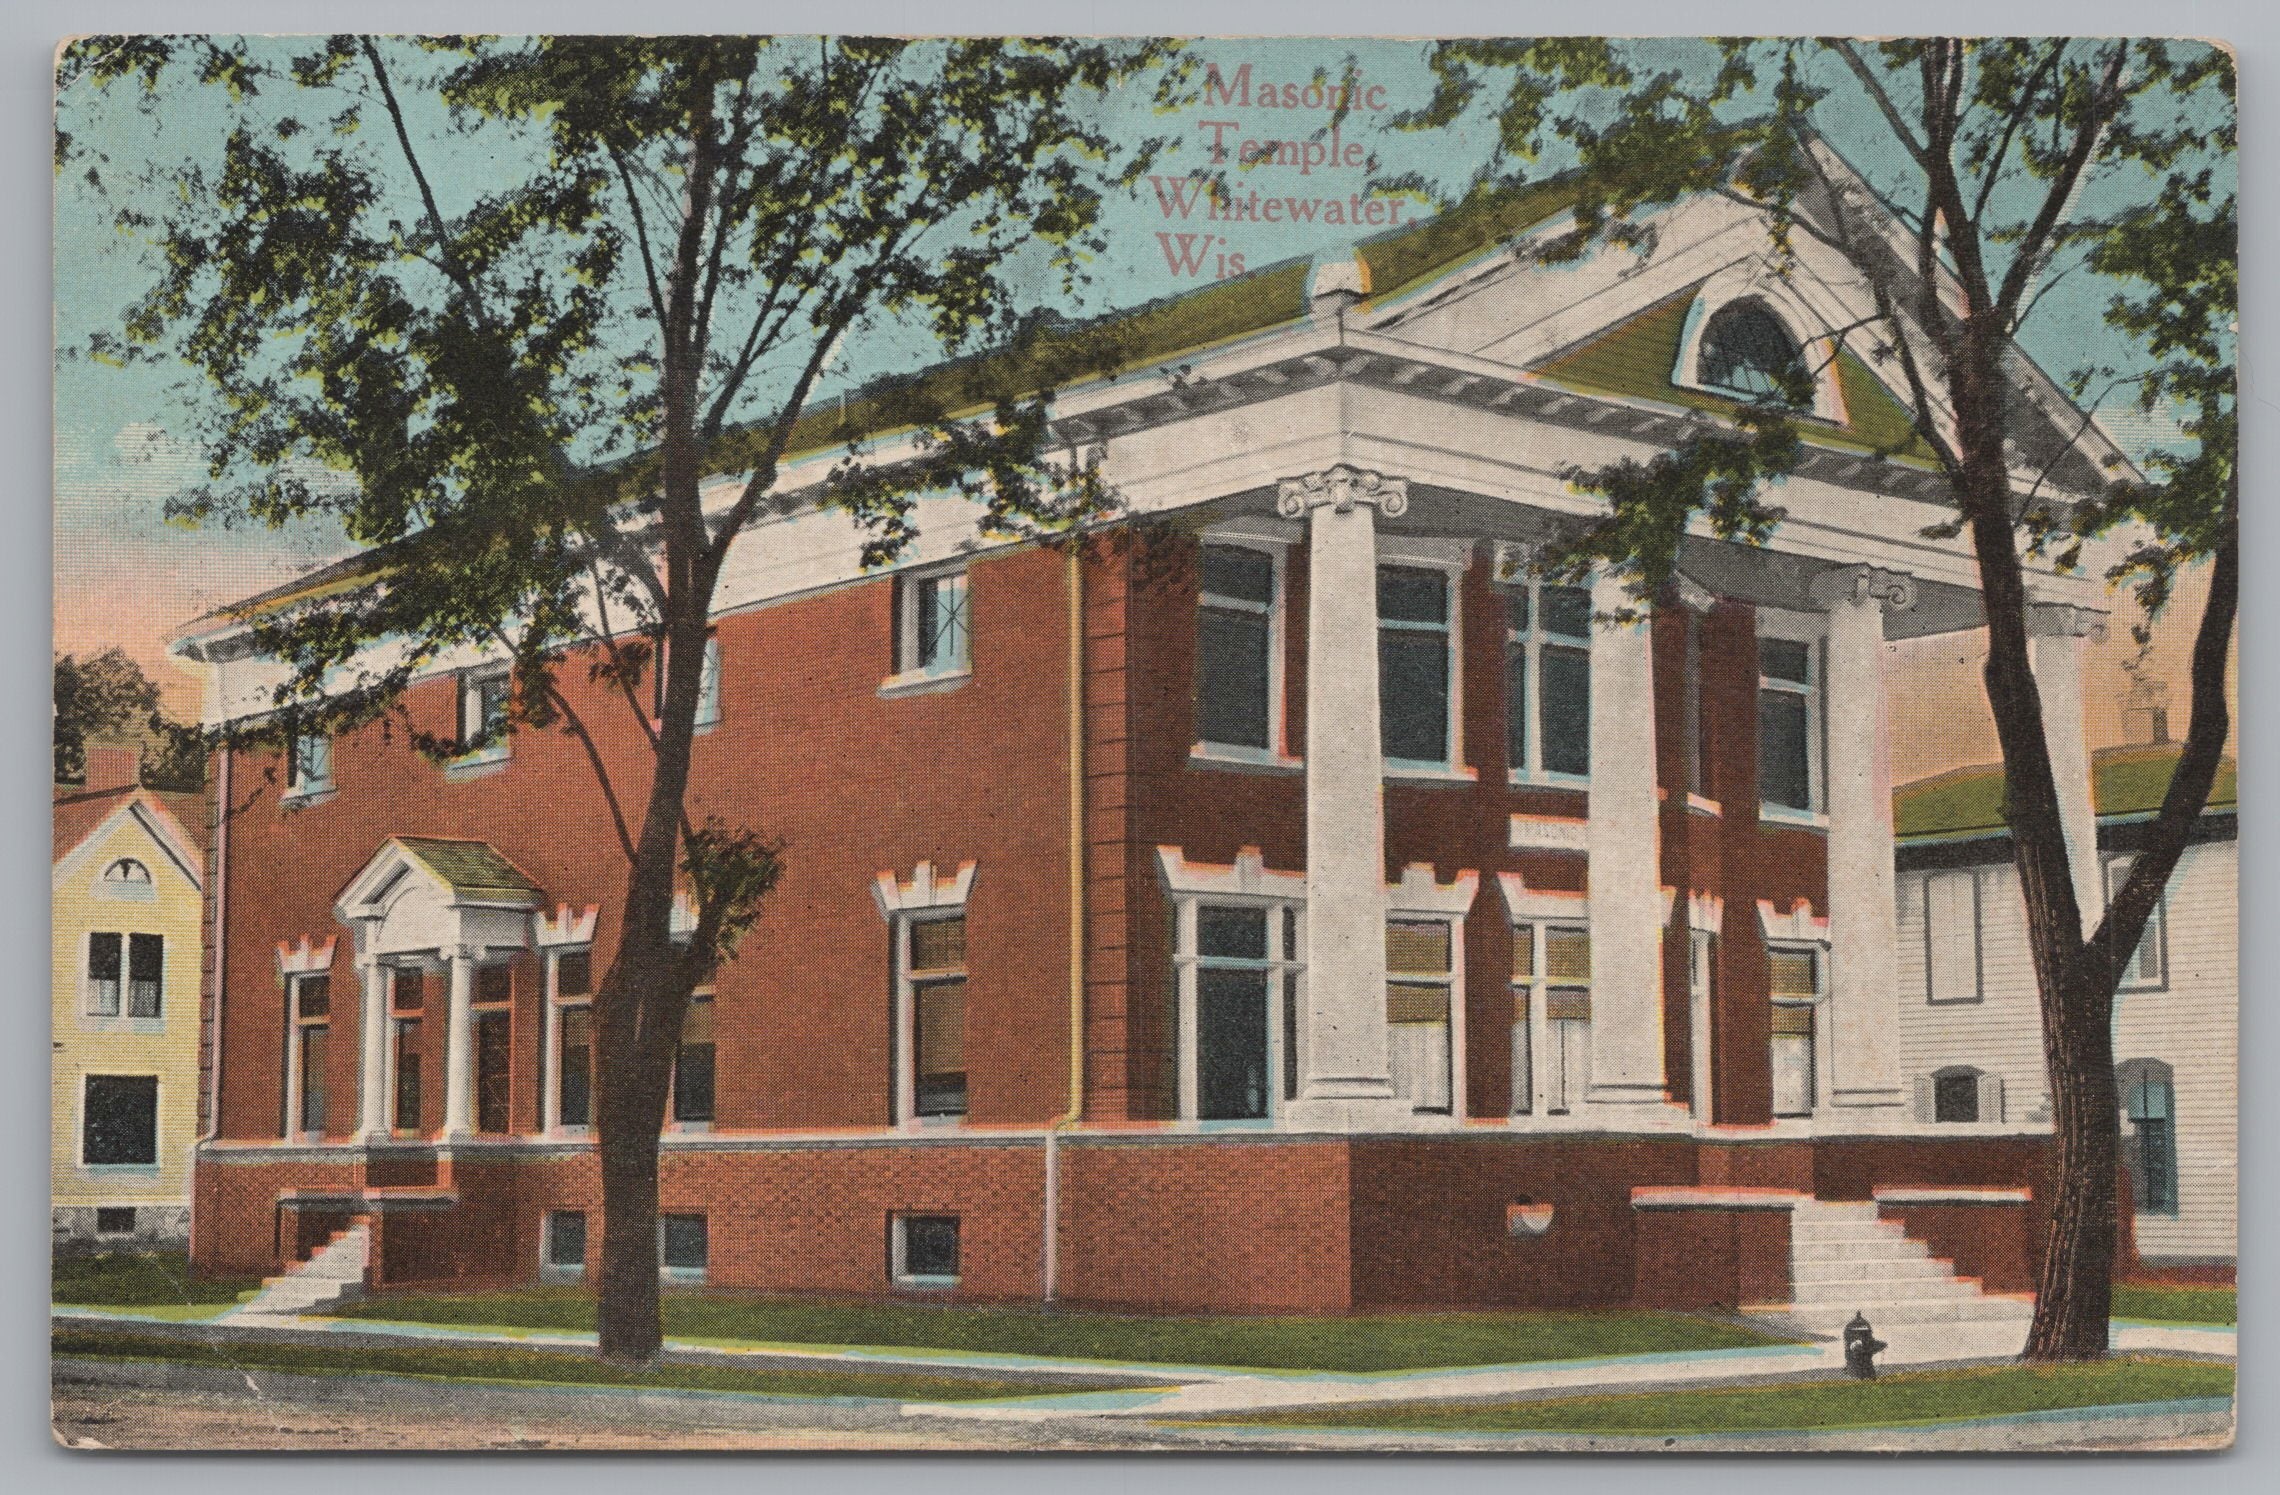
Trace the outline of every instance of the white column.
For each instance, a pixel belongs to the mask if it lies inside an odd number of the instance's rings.
[[[1347,1120],[1392,1098],[1386,1013],[1383,769],[1380,729],[1375,521],[1378,510],[1395,517],[1407,509],[1406,482],[1341,465],[1280,483],[1279,510],[1287,518],[1307,517],[1310,535],[1306,745],[1307,893],[1304,948],[1307,968],[1301,1109],[1325,1102],[1333,1114],[1323,1121]]]
[[[2029,610],[2031,662],[2041,703],[2046,746],[2051,762],[2070,865],[2085,934],[2094,930],[2103,913],[2104,884],[2096,846],[2096,822],[2091,765],[2086,736],[2082,682],[2083,639],[2104,637],[2106,625],[2102,613],[2061,604],[2033,604]]]
[[[1885,688],[1884,610],[1914,605],[1914,581],[1903,574],[1860,565],[1822,574],[1812,582],[1812,595],[1827,611],[1824,702],[1828,835],[1830,1103],[1838,1107],[1898,1107],[1904,1098],[1900,1074],[1895,867],[1888,715]]]
[[[1589,1104],[1651,1105],[1668,1101],[1664,1062],[1661,881],[1650,624],[1645,620],[1616,624],[1594,620],[1590,648],[1589,786],[1587,840],[1592,975],[1589,1082],[1584,1098]],[[1602,574],[1592,585],[1594,614],[1604,615],[1639,607],[1620,581]]]
[[[444,1141],[464,1139],[474,1134],[473,1095],[473,1025],[472,1002],[477,952],[472,946],[460,945],[449,950],[449,1006],[446,1039],[446,1076]]]
[[[372,956],[359,962],[362,991],[360,1030],[361,1047],[359,1085],[360,1109],[359,1140],[368,1144],[387,1140],[390,1135],[387,1084],[389,989],[390,968]]]

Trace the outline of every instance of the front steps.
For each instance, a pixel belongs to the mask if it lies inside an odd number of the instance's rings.
[[[1888,1325],[1979,1323],[2025,1323],[2033,1317],[2030,1297],[1986,1294],[1975,1279],[1956,1276],[1950,1262],[1930,1256],[1926,1243],[1908,1237],[1899,1223],[1880,1219],[1874,1202],[1801,1201],[1793,1210],[1791,1226],[1792,1303],[1765,1313],[1799,1331],[1836,1337],[1857,1312],[1880,1331]]]
[[[326,1313],[341,1304],[362,1297],[370,1255],[371,1239],[369,1225],[360,1222],[336,1234],[306,1261],[292,1266],[285,1275],[267,1278],[260,1293],[229,1315],[234,1319],[288,1319],[305,1315]]]

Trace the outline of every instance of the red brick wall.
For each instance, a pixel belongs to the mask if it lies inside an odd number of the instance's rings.
[[[1222,1137],[1172,1140],[1077,1139],[1063,1149],[1060,1291],[1069,1303],[1196,1312],[1339,1312],[1355,1305],[1349,1255],[1349,1147],[1338,1141],[1265,1141]]]
[[[1679,1310],[1740,1307],[1790,1302],[1792,1294],[1790,1270],[1790,1212],[1782,1209],[1701,1209],[1649,1209],[1638,1212],[1636,1257],[1632,1301],[1636,1306]]]
[[[725,1128],[875,1126],[889,1114],[889,938],[868,891],[877,871],[979,864],[970,908],[968,1046],[972,1119],[979,1124],[1038,1124],[1066,1106],[1067,998],[1065,603],[1060,556],[1027,550],[975,563],[970,576],[974,676],[961,688],[887,701],[875,693],[890,670],[891,582],[873,581],[722,619],[723,722],[695,743],[692,815],[718,814],[787,839],[787,870],[758,927],[718,982],[718,1123]],[[623,867],[593,775],[577,745],[557,732],[522,732],[504,769],[456,779],[376,724],[335,744],[336,796],[306,808],[280,811],[257,756],[239,762],[240,794],[256,797],[231,834],[223,1136],[248,1139],[277,1136],[283,1042],[275,943],[336,935],[327,1134],[347,1136],[355,1125],[358,999],[348,934],[333,921],[331,901],[390,833],[486,839],[543,886],[548,904],[599,905],[598,960],[605,963],[615,940]],[[646,767],[621,703],[595,697],[574,665],[563,676],[599,733],[622,795],[638,804]],[[517,1126],[536,1126],[539,1026],[534,963],[518,972],[513,1107]],[[426,1023],[428,1124],[441,1121],[444,982],[431,981]],[[448,731],[455,710],[448,680],[414,689],[406,707],[427,730]]]
[[[1631,1293],[1636,1219],[1630,1200],[1632,1186],[1694,1182],[1694,1146],[1682,1140],[1646,1142],[1484,1136],[1477,1138],[1378,1140],[1354,1144],[1353,1185],[1354,1303],[1359,1308],[1491,1306],[1568,1307],[1624,1303]],[[1511,1236],[1506,1223],[1506,1207],[1521,1197],[1555,1208],[1553,1223],[1541,1237]]]

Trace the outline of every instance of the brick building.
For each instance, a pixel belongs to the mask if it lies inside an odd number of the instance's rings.
[[[744,535],[723,578],[692,805],[786,838],[788,869],[759,926],[692,1016],[664,1144],[662,1269],[724,1286],[1247,1311],[1467,1304],[1786,1302],[1798,1210],[1869,1200],[1992,1285],[2023,1287],[2049,1128],[2025,1121],[1955,1133],[1916,1121],[1901,1065],[1888,714],[1939,705],[1885,699],[1886,641],[1977,627],[1976,572],[1965,540],[1927,538],[1946,489],[1857,330],[1869,299],[1854,267],[1802,232],[1796,274],[1775,274],[1758,213],[1716,198],[1659,214],[1656,250],[1552,268],[1497,248],[1558,227],[1555,189],[1367,241],[1346,258],[1274,268],[1130,313],[1128,371],[1062,393],[1054,423],[1166,537],[1091,560],[989,540],[962,499],[922,500],[916,548],[889,572],[865,573],[852,519],[811,503]],[[200,1266],[266,1271],[355,1219],[370,1226],[377,1282],[469,1284],[577,1277],[599,1250],[590,996],[616,935],[620,862],[580,748],[548,733],[440,767],[370,729],[276,757],[227,753],[215,776],[235,814],[215,844],[210,1133],[197,1162]],[[1789,359],[1811,371],[1810,456],[1777,496],[1790,515],[1767,548],[1691,538],[1676,589],[1640,621],[1608,622],[1621,591],[1531,581],[1528,548],[1595,507],[1559,471],[1657,451],[1772,384]],[[2037,655],[2063,786],[2091,834],[2077,651],[2104,590],[2084,576],[2035,572]],[[2116,454],[2023,359],[2013,394],[2022,475],[2087,489]],[[206,621],[177,646],[209,669],[212,721],[260,713],[276,674],[228,620]],[[470,656],[416,685],[409,710],[437,733],[498,708],[502,667]],[[838,443],[819,419],[784,492],[820,484]],[[634,773],[643,751],[623,714],[602,746]]]

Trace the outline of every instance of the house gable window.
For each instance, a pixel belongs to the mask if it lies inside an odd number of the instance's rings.
[[[286,754],[287,796],[297,798],[311,797],[333,791],[332,738],[324,734],[305,734],[294,738]]]
[[[90,1074],[83,1077],[81,1164],[91,1168],[147,1168],[157,1165],[158,1080],[157,1076]]]
[[[1264,755],[1280,750],[1280,665],[1278,644],[1281,585],[1280,552],[1215,542],[1201,546],[1197,636],[1196,697],[1196,737],[1201,747]]]
[[[1377,572],[1381,730],[1381,749],[1389,769],[1449,770],[1453,759],[1453,706],[1455,631],[1453,624],[1452,579],[1447,572],[1426,567],[1381,564]]]
[[[1755,300],[1730,302],[1711,315],[1701,334],[1697,356],[1697,379],[1702,387],[1746,401],[1772,400],[1792,404],[1791,391],[1809,380],[1802,351],[1780,318]]]
[[[962,569],[900,576],[896,579],[895,675],[931,679],[965,675],[970,669],[971,632],[967,573]]]
[[[97,885],[99,895],[108,899],[147,902],[155,898],[155,889],[149,866],[137,858],[118,858],[106,866]]]
[[[1585,780],[1590,770],[1590,637],[1592,606],[1589,588],[1547,583],[1531,579],[1513,584],[1507,591],[1506,671],[1508,765],[1515,780]]]
[[[1967,869],[1931,873],[1922,880],[1926,1000],[1932,1004],[1977,1003],[1983,997],[1980,892],[1976,872]]]
[[[1817,645],[1811,641],[1762,635],[1759,641],[1759,773],[1761,812],[1777,819],[1813,816],[1822,809],[1821,758],[1821,683]]]
[[[2166,989],[2168,982],[2166,939],[2166,890],[2155,901],[2146,921],[2137,946],[2121,969],[2118,989],[2126,991],[2157,991]],[[2104,864],[2107,902],[2109,906],[2127,880],[2134,857],[2122,856],[2108,859]]]

